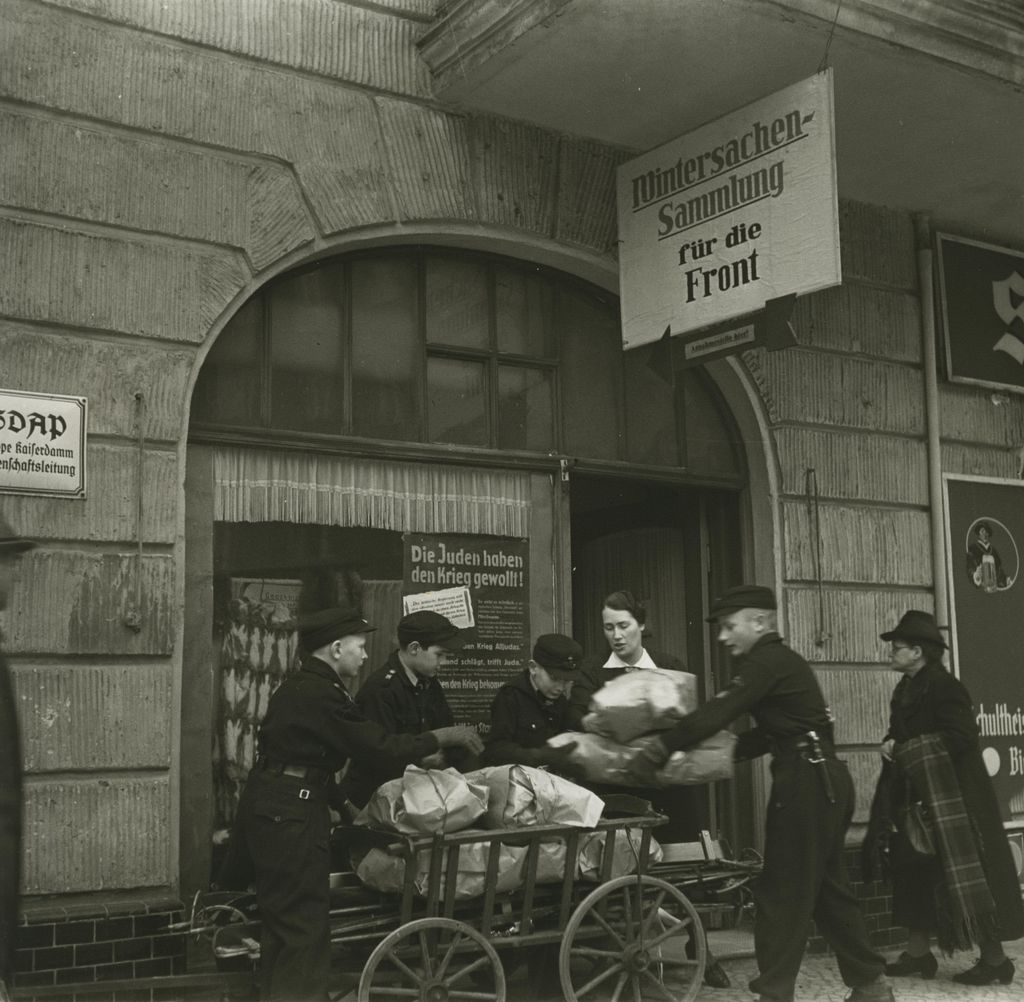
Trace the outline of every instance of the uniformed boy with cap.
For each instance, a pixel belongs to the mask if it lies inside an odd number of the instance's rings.
[[[388,733],[399,735],[417,735],[436,728],[453,726],[454,716],[437,676],[452,654],[463,646],[468,636],[446,617],[432,610],[421,610],[404,616],[397,625],[398,648],[392,652],[384,666],[373,672],[360,687],[355,697],[356,703],[368,719],[375,721]],[[353,762],[345,778],[345,789],[350,800],[358,807],[364,806],[375,789],[385,782],[401,775],[402,769],[396,769],[394,763],[382,760]],[[477,765],[476,759],[484,745],[476,734],[476,740],[421,764],[439,767],[449,765],[466,772]]]
[[[497,690],[490,709],[491,725],[486,740],[484,761],[487,765],[516,764],[566,768],[574,745],[555,749],[546,746],[547,739],[567,730],[568,690],[579,671],[583,650],[575,640],[562,634],[552,633],[539,636],[534,645],[531,659],[521,674]]]
[[[349,761],[389,761],[397,770],[444,747],[472,745],[479,737],[468,727],[443,727],[415,735],[387,733],[377,722],[367,720],[342,684],[356,677],[366,658],[366,635],[375,629],[353,608],[332,608],[300,618],[298,626],[303,657],[300,669],[288,675],[271,697],[258,738],[259,757],[247,781],[239,805],[226,872],[248,869],[254,879],[261,920],[261,999],[297,1002],[326,1000],[330,960],[329,899],[329,806],[342,806],[333,776]]]
[[[0,1001],[7,998],[14,971],[15,951],[15,933],[18,923],[22,822],[22,756],[15,696],[7,663],[0,650],[0,862],[0,980]],[[19,537],[8,522],[0,515],[0,610],[6,609],[15,580],[18,562],[23,554],[37,545],[34,541]]]
[[[756,885],[755,949],[759,973],[749,986],[764,1002],[791,1002],[812,919],[835,953],[844,982],[853,989],[847,1002],[893,1002],[892,990],[884,975],[884,958],[870,946],[861,910],[849,887],[841,855],[854,806],[853,784],[847,767],[835,756],[829,712],[813,671],[805,660],[785,645],[776,628],[776,599],[770,588],[744,584],[724,592],[713,605],[708,621],[718,625],[718,639],[736,659],[734,677],[723,691],[653,741],[647,767],[661,767],[673,751],[690,748],[749,712],[757,725],[739,736],[735,758],[744,760],[771,752],[773,784],[767,814],[764,866]]]

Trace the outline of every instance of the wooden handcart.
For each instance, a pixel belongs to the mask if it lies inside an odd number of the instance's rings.
[[[758,871],[759,863],[710,858],[651,864],[651,830],[665,821],[644,800],[611,796],[595,831],[603,834],[604,846],[597,872],[588,880],[579,877],[577,865],[581,841],[595,830],[552,825],[429,836],[408,836],[365,829],[346,829],[362,849],[375,845],[405,860],[401,892],[383,895],[360,884],[352,872],[332,875],[331,942],[334,969],[357,976],[358,1002],[455,1002],[506,1002],[507,976],[523,962],[551,961],[557,951],[557,979],[566,1002],[639,1002],[644,999],[690,1002],[701,987],[708,952],[699,909],[686,894],[687,888],[699,888],[703,899],[717,888],[738,889]],[[197,896],[189,929],[207,940],[219,961],[242,957],[254,962],[259,954],[259,920],[252,897],[221,892]],[[460,854],[472,843],[490,844],[483,893],[466,901],[459,896],[457,881],[444,878],[458,871]],[[502,844],[526,848],[520,881],[513,890],[498,892]],[[550,884],[537,879],[542,847],[558,843],[565,846],[564,874]],[[624,848],[633,872],[617,876],[612,868],[622,866]]]

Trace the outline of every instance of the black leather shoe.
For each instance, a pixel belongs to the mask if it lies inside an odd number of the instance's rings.
[[[718,989],[723,989],[731,987],[731,983],[728,975],[720,963],[716,959],[709,958],[704,971],[703,980],[704,985],[710,987]]]
[[[938,966],[936,958],[930,952],[920,956],[915,957],[904,951],[896,961],[885,963],[885,973],[890,976],[909,976],[917,973],[924,979],[931,979],[935,977]]]
[[[1013,980],[1015,968],[1011,960],[1007,957],[998,965],[989,965],[980,960],[971,968],[958,974],[953,975],[952,980],[961,984],[979,986],[988,985],[997,981],[1003,984],[1008,984]]]

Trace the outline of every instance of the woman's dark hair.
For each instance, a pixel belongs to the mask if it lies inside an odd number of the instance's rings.
[[[929,665],[937,665],[943,668],[943,660],[944,650],[943,645],[928,641],[916,640],[912,643],[920,648],[925,662]]]
[[[647,611],[645,605],[634,596],[632,592],[621,589],[610,594],[604,599],[603,607],[610,608],[618,611],[629,612],[640,626],[645,624]]]

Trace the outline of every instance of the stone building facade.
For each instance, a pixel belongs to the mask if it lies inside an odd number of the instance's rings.
[[[189,635],[187,611],[193,589],[209,587],[210,569],[188,555],[195,532],[186,508],[205,489],[188,463],[192,393],[211,346],[243,305],[279,275],[334,255],[397,246],[435,246],[495,254],[548,268],[616,292],[615,168],[635,153],[521,122],[450,108],[438,100],[416,42],[435,22],[437,0],[215,0],[6,0],[1,11],[0,128],[5,154],[0,165],[0,387],[88,397],[88,493],[84,501],[0,496],[6,518],[42,545],[26,557],[21,583],[3,626],[19,699],[27,777],[24,879],[26,926],[19,986],[182,972],[182,945],[139,925],[139,915],[168,915],[202,881],[188,857],[209,835],[208,818],[193,812],[209,760],[210,723],[193,661],[206,639]],[[933,292],[921,286],[914,219],[904,211],[844,200],[840,205],[843,285],[799,300],[792,320],[798,344],[780,352],[751,351],[708,368],[746,448],[746,479],[740,490],[743,572],[780,588],[784,634],[817,668],[838,718],[837,738],[856,778],[863,821],[892,683],[879,632],[908,608],[933,609],[932,520],[941,517],[929,495],[922,312]],[[1008,479],[1020,476],[1024,397],[940,382],[942,471]],[[567,604],[554,599],[533,625],[567,628]],[[95,923],[125,918],[115,939],[101,938]],[[103,944],[151,937],[142,948]]]

